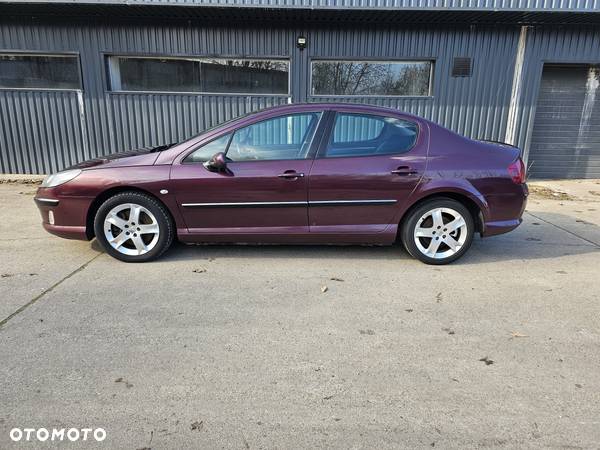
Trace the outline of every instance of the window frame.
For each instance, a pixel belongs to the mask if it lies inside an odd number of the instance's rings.
[[[309,60],[310,71],[309,72],[309,97],[320,98],[373,98],[402,99],[432,99],[434,90],[434,81],[435,67],[437,63],[437,59],[433,57],[429,57],[405,59],[392,59],[384,60],[380,58],[372,59],[368,57],[358,57],[355,59],[349,59],[348,57],[340,58],[316,57],[311,57]],[[313,65],[315,62],[344,63],[372,63],[376,64],[411,63],[418,63],[429,62],[430,66],[428,92],[427,95],[419,95],[369,94],[360,95],[354,94],[313,94]]]
[[[103,78],[104,92],[108,94],[122,95],[135,94],[183,95],[223,96],[282,97],[291,97],[292,81],[291,72],[292,64],[290,56],[273,55],[257,56],[249,57],[237,55],[199,55],[177,54],[133,53],[125,53],[101,52],[103,67]],[[288,72],[287,83],[287,93],[259,93],[225,92],[185,91],[142,90],[112,90],[111,85],[111,77],[109,71],[109,58],[122,58],[157,59],[161,60],[165,59],[184,60],[200,62],[208,60],[232,60],[255,61],[274,61],[287,63]]]
[[[420,140],[422,131],[421,124],[417,121],[402,117],[398,117],[376,112],[350,111],[342,110],[330,110],[331,113],[328,125],[329,125],[323,137],[316,154],[315,159],[333,159],[354,158],[393,157],[407,154],[414,150]],[[340,114],[350,115],[369,116],[381,117],[382,119],[389,118],[398,119],[416,125],[417,132],[413,144],[405,151],[397,153],[389,153],[365,155],[339,156],[327,156],[327,151],[333,137],[337,118]]]
[[[0,91],[35,91],[42,92],[46,91],[53,92],[84,92],[84,83],[80,52],[72,51],[58,51],[56,52],[48,51],[5,49],[0,49],[0,56],[8,55],[13,56],[29,56],[52,57],[75,57],[77,62],[78,69],[77,72],[79,83],[79,88],[67,88],[17,87],[4,87],[0,86]]]
[[[238,164],[264,162],[289,161],[302,161],[315,159],[315,156],[319,150],[320,140],[317,141],[315,138],[320,128],[327,125],[326,120],[326,116],[329,111],[321,109],[305,111],[276,115],[255,121],[251,123],[232,129],[228,129],[194,147],[190,151],[186,151],[183,157],[180,158],[180,164],[184,165],[195,164],[202,164],[202,162],[186,161],[189,156],[197,150],[214,141],[221,138],[227,134],[231,134],[224,152],[226,156],[234,136],[237,131],[266,121],[283,117],[298,115],[319,114],[310,143],[308,147],[308,151],[305,158],[285,159],[272,159],[252,160],[230,161],[230,163]]]

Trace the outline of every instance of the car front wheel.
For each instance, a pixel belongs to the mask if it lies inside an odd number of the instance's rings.
[[[137,192],[123,192],[115,195],[104,202],[97,211],[94,223],[95,234],[98,241],[107,253],[120,260],[127,262],[144,262],[157,258],[169,248],[174,238],[174,227],[170,215],[163,205],[151,196]]]
[[[414,257],[427,264],[441,265],[449,263],[461,257],[469,248],[472,242],[474,234],[474,222],[471,214],[465,206],[457,201],[445,198],[439,198],[427,201],[412,211],[405,221],[402,230],[402,241],[407,251]]]

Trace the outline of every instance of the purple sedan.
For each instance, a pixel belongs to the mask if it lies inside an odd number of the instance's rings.
[[[62,237],[89,240],[95,237],[108,254],[125,262],[140,262],[157,258],[169,248],[175,238],[186,243],[216,242],[227,243],[369,244],[390,245],[400,240],[411,255],[428,264],[445,264],[460,258],[468,249],[476,232],[485,237],[507,232],[520,225],[528,193],[520,150],[510,145],[467,139],[425,119],[387,108],[347,104],[296,104],[271,108],[227,122],[179,144],[110,155],[91,160],[47,177],[34,198],[41,212],[45,230]]]

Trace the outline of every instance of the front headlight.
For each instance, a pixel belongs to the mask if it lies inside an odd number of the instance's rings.
[[[65,183],[75,178],[81,174],[82,170],[78,169],[68,170],[49,175],[42,181],[41,187],[54,187]]]

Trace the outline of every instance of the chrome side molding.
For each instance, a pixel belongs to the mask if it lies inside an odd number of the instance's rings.
[[[376,199],[372,200],[335,200],[313,201],[301,201],[279,202],[239,202],[205,203],[183,203],[182,206],[188,208],[204,207],[213,208],[236,208],[241,207],[245,208],[250,207],[287,207],[310,206],[318,207],[321,206],[356,206],[379,205],[391,205],[397,203],[397,200],[393,199]]]

